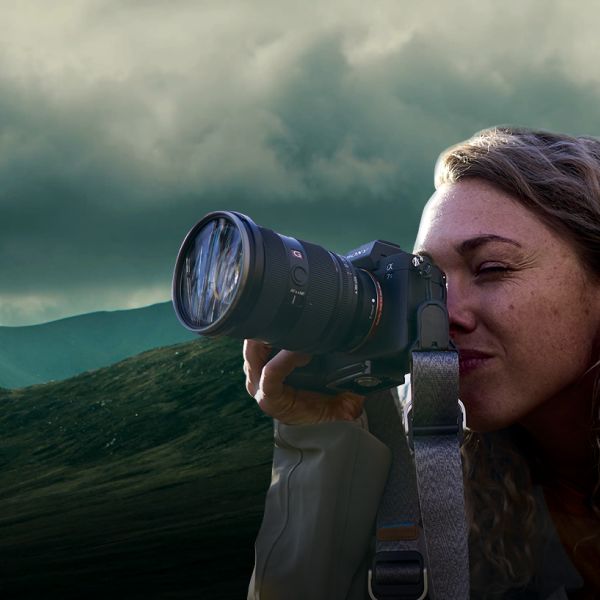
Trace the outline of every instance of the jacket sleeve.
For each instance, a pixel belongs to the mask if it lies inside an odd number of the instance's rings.
[[[390,452],[384,444],[355,422],[336,422],[313,425],[286,425],[275,422],[275,446],[271,485],[267,493],[263,520],[255,545],[255,566],[248,592],[248,600],[363,600],[366,596],[366,560],[380,497],[386,481],[390,460]]]

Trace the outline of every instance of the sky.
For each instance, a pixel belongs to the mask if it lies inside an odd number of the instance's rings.
[[[172,271],[179,246],[187,231],[210,210],[239,210],[261,225],[342,253],[373,239],[394,241],[410,252],[423,206],[433,191],[433,167],[440,151],[490,125],[513,124],[578,134],[600,135],[600,8],[595,1],[523,0],[490,1],[318,0],[134,0],[0,0],[0,325],[27,325],[87,312],[142,306],[169,299]]]

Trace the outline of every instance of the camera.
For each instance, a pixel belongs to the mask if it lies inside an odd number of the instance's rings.
[[[344,391],[366,394],[400,385],[409,371],[411,351],[452,349],[449,338],[445,274],[426,257],[405,252],[396,244],[380,240],[371,241],[343,255],[334,253],[318,245],[281,234],[257,225],[250,217],[235,211],[214,211],[204,216],[187,234],[178,254],[174,271],[172,294],[174,308],[178,318],[186,328],[208,337],[224,336],[259,340],[277,348],[314,354],[308,366],[296,369],[285,381],[294,387],[334,394]]]

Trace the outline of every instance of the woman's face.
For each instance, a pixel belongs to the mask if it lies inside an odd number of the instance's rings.
[[[460,396],[466,407],[469,428],[481,431],[498,429],[523,419],[550,401],[569,396],[568,392],[592,363],[600,325],[600,287],[588,277],[572,247],[508,195],[482,180],[467,180],[439,187],[424,209],[414,252],[426,254],[447,274],[450,333],[460,352]]]

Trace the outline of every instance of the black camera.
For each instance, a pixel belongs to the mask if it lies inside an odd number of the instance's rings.
[[[400,385],[409,371],[411,351],[450,349],[445,275],[427,258],[403,252],[398,245],[380,240],[372,241],[343,256],[311,243],[282,235],[257,225],[248,216],[232,211],[216,211],[208,214],[193,227],[184,240],[177,258],[173,282],[173,302],[176,314],[185,327],[204,336],[224,336],[262,340],[275,348],[315,354],[308,366],[295,370],[285,381],[295,387],[333,394],[347,390],[364,394]]]

